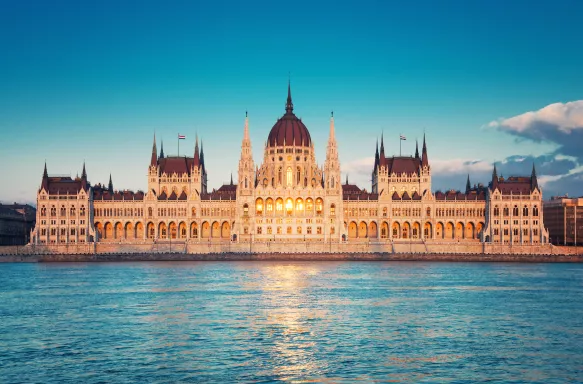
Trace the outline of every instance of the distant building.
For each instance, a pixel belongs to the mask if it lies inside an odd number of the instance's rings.
[[[575,198],[570,198],[567,196],[557,196],[543,202],[544,219],[545,225],[549,232],[550,240],[553,244],[560,245],[568,245],[583,244],[583,197]]]
[[[520,245],[548,243],[548,235],[543,226],[542,195],[534,167],[530,176],[499,178],[495,166],[490,185],[471,185],[468,177],[465,190],[431,191],[432,169],[424,136],[421,153],[417,147],[414,156],[386,156],[383,137],[376,147],[370,192],[355,185],[341,182],[339,156],[335,133],[334,116],[330,118],[329,136],[324,165],[317,164],[314,143],[304,122],[295,115],[290,86],[284,113],[271,129],[264,146],[264,156],[258,164],[253,160],[248,118],[245,119],[238,171],[238,184],[231,182],[215,190],[207,191],[207,173],[202,145],[196,140],[193,156],[165,156],[163,148],[158,152],[155,136],[148,168],[147,189],[143,192],[114,190],[111,177],[108,186],[89,184],[84,164],[81,178],[49,176],[45,168],[37,196],[38,216],[32,243],[39,244],[85,243],[91,242],[118,243],[149,243],[179,240],[192,243],[218,241],[268,242],[273,241],[296,242],[441,242],[492,243]]]
[[[0,246],[15,245],[23,245],[29,243],[31,230],[35,227],[36,213],[36,209],[29,205],[16,204],[6,205],[0,203]]]

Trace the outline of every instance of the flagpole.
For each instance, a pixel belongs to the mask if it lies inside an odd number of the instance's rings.
[[[400,135],[400,139],[399,137],[400,145],[400,156],[399,154],[400,158],[402,155],[401,146],[402,148],[402,144],[401,133]]]
[[[177,138],[178,142],[178,158],[179,156],[179,147],[180,139],[180,135],[178,132],[178,140]]]

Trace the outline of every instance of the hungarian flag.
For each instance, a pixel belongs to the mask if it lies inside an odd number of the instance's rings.
[[[178,134],[178,138],[179,140],[182,139],[186,139],[186,137],[187,136]]]
[[[406,140],[406,137],[404,135],[400,135],[400,140]]]

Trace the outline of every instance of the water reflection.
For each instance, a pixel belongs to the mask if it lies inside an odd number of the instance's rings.
[[[576,381],[581,377],[583,356],[583,265],[523,265],[513,264],[296,262],[186,263],[164,263],[0,265],[0,365],[4,382],[268,382],[276,381],[351,382],[441,382],[498,381],[561,382]]]

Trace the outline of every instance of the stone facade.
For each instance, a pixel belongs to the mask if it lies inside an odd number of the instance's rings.
[[[255,165],[249,131],[249,118],[245,118],[238,171],[238,183],[225,184],[217,190],[208,191],[204,152],[196,139],[193,157],[164,156],[163,146],[158,154],[155,136],[148,171],[147,192],[115,191],[110,177],[109,186],[89,185],[84,164],[81,178],[49,176],[45,169],[37,197],[38,206],[37,225],[32,233],[32,243],[37,245],[97,243],[102,244],[132,244],[138,247],[175,246],[192,253],[220,242],[221,249],[236,244],[281,247],[288,252],[297,252],[349,244],[380,244],[382,249],[413,248],[427,251],[427,244],[456,244],[479,247],[481,243],[508,245],[537,245],[548,243],[548,234],[543,225],[542,196],[534,169],[530,177],[498,178],[495,167],[490,185],[470,185],[469,176],[465,191],[431,192],[431,168],[425,136],[421,154],[416,150],[415,156],[385,157],[383,137],[376,150],[370,193],[347,181],[341,184],[339,156],[333,115],[331,116],[325,162],[322,167],[316,163],[315,148],[306,126],[294,114],[289,85],[286,111],[269,133],[261,164]]]

